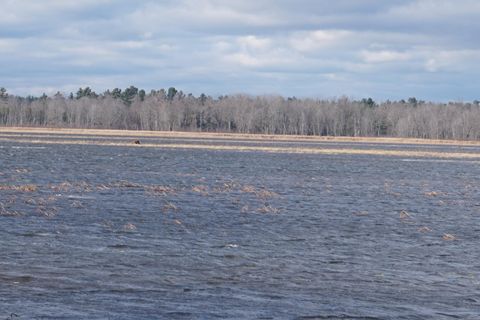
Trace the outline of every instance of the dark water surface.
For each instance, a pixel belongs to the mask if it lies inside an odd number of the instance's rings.
[[[0,319],[113,319],[480,319],[480,167],[478,161],[355,155],[318,155],[117,147],[86,145],[59,145],[21,144],[11,140],[0,144]],[[396,145],[391,148],[407,149],[413,147]],[[435,146],[416,147],[426,150]]]

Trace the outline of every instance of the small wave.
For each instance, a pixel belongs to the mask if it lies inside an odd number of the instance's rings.
[[[19,235],[26,237],[47,237],[55,235],[51,233],[39,232],[26,232]]]
[[[33,277],[29,275],[14,275],[0,274],[0,280],[14,283],[15,284],[19,284],[31,282],[33,279]]]
[[[126,249],[130,248],[130,246],[125,244],[117,244],[113,245],[108,245],[107,248],[116,249]]]
[[[46,147],[42,146],[11,146],[12,149],[46,149]]]
[[[429,162],[448,163],[467,163],[476,164],[480,163],[480,161],[467,160],[455,159],[420,159],[402,158],[404,159],[400,159],[400,161],[405,162]]]
[[[74,195],[68,195],[67,198],[70,199],[77,199],[88,200],[92,200],[96,199],[96,197],[90,196]]]

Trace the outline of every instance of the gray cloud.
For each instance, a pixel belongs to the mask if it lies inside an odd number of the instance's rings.
[[[479,73],[480,43],[476,42],[480,28],[477,17],[480,13],[480,2],[472,0],[427,0],[407,1],[353,0],[297,0],[232,1],[208,0],[158,1],[94,0],[69,1],[51,0],[40,1],[28,0],[18,1],[0,0],[0,85],[18,94],[37,94],[62,90],[66,92],[88,85],[99,91],[114,87],[125,87],[131,84],[149,89],[174,85],[188,92],[216,94],[243,92],[256,94],[271,93],[301,96],[332,97],[344,94],[354,97],[371,96],[380,99],[398,99],[414,95],[431,100],[478,99],[475,83]]]

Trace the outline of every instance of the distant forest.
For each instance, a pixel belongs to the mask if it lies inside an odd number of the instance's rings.
[[[196,96],[184,93],[174,88],[154,90],[148,93],[132,86],[124,90],[118,88],[98,94],[88,87],[79,89],[75,94],[66,95],[58,93],[53,96],[43,95],[39,97],[10,95],[4,88],[0,88],[0,126],[20,126],[121,129],[167,131],[192,131],[303,135],[336,136],[373,136],[476,140],[480,139],[480,110],[479,101],[467,102],[435,103],[420,101],[415,98],[397,101],[376,102],[370,98],[359,100],[352,100],[345,97],[334,99],[316,99],[274,96],[252,96],[240,94],[224,96],[214,98],[203,94]]]

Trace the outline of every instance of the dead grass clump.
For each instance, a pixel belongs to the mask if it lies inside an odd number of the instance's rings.
[[[91,192],[93,191],[93,187],[91,185],[84,181],[82,181],[76,184],[75,185],[75,190],[78,192]]]
[[[123,188],[142,188],[143,186],[143,185],[136,183],[130,182],[125,180],[121,180],[113,183],[109,185],[110,187]]]
[[[54,207],[45,207],[41,206],[36,209],[36,212],[41,215],[45,217],[50,218],[54,217],[58,212],[58,208]]]
[[[400,219],[405,220],[411,218],[411,216],[407,211],[403,210],[400,213]]]
[[[261,199],[266,199],[278,196],[278,194],[272,191],[271,191],[264,189],[262,190],[257,190],[255,193],[256,196]]]
[[[112,221],[106,220],[104,220],[100,222],[100,225],[104,228],[109,231],[113,231],[114,229],[114,223]]]
[[[123,227],[123,230],[126,231],[135,231],[137,228],[134,224],[129,222],[130,223],[126,223]]]
[[[234,182],[227,182],[225,183],[224,183],[220,186],[213,189],[216,193],[230,192],[239,187],[238,183]]]
[[[37,203],[35,199],[33,198],[26,198],[25,200],[24,198],[24,203],[31,205],[36,205]]]
[[[50,196],[46,199],[48,203],[49,202],[53,202],[57,201],[58,197],[59,196],[55,196],[54,195]]]
[[[46,199],[42,197],[34,198],[27,198],[23,201],[27,204],[32,205],[37,205],[42,207],[46,207],[49,203],[53,203],[53,202],[57,201],[58,198],[55,196],[50,196]]]
[[[16,203],[17,199],[17,196],[16,195],[12,195],[10,196],[6,199],[6,203],[8,204],[12,204]]]
[[[178,207],[172,203],[170,202],[168,202],[163,206],[162,211],[162,212],[167,213],[165,212],[174,211],[174,212],[178,211]]]
[[[11,191],[30,192],[34,192],[38,190],[38,188],[37,186],[32,184],[27,184],[29,185],[0,185],[0,191]]]
[[[96,189],[99,191],[107,190],[111,189],[110,187],[104,184],[100,184],[96,186]]]
[[[45,199],[41,197],[36,200],[36,204],[40,206],[46,206],[48,203],[47,199]]]
[[[146,188],[148,193],[156,195],[160,195],[165,196],[165,195],[175,193],[175,190],[172,188],[167,186],[157,185],[152,185],[154,186],[149,186]]]
[[[264,205],[262,206],[256,210],[257,212],[266,214],[270,213],[274,214],[278,214],[280,211],[280,209],[273,207],[269,205]]]
[[[73,202],[72,200],[71,207],[74,208],[78,208],[76,209],[84,208],[83,203],[81,201],[75,200]]]
[[[4,203],[0,202],[0,216],[8,216],[12,217],[15,216],[19,216],[22,214],[18,212],[13,210],[9,210],[5,205]]]
[[[259,198],[259,199],[263,199],[263,200],[278,196],[278,194],[274,192],[267,189],[258,189],[253,186],[250,185],[246,185],[241,188],[241,191],[245,193],[249,193],[253,194]]]
[[[50,184],[49,187],[52,190],[56,192],[67,192],[73,188],[72,184],[70,182],[66,181],[59,184]]]
[[[245,193],[255,193],[256,190],[254,186],[248,185],[246,185],[242,187],[241,191]]]
[[[208,187],[204,185],[196,185],[198,186],[193,186],[192,189],[193,192],[199,193],[203,195],[208,195]]]
[[[433,231],[429,228],[430,227],[424,226],[417,229],[418,233],[419,232],[425,233]]]
[[[25,185],[17,186],[16,190],[18,191],[27,192],[35,192],[39,189],[38,188],[37,186],[32,184],[27,184],[29,185]]]
[[[175,219],[174,218],[173,223],[179,226],[184,232],[189,233],[190,233],[190,232],[181,220],[177,219]]]
[[[453,234],[445,233],[442,237],[443,240],[448,241],[452,241],[457,240],[457,237]]]

